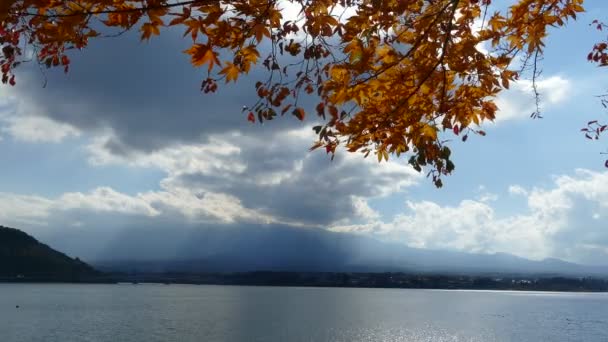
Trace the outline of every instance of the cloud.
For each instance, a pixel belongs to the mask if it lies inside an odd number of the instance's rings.
[[[67,225],[74,223],[66,219],[79,218],[77,226],[81,227],[94,226],[96,218],[99,214],[118,217],[126,215],[135,217],[162,218],[168,218],[176,223],[191,221],[197,222],[232,223],[239,221],[262,223],[271,223],[272,219],[241,206],[239,199],[226,194],[207,192],[196,196],[186,189],[172,189],[168,191],[153,191],[131,195],[121,193],[108,187],[98,187],[87,193],[75,192],[66,193],[54,198],[48,198],[32,195],[28,196],[10,193],[0,193],[0,221],[31,226],[45,226],[50,222],[61,223]]]
[[[353,196],[351,200],[352,200],[355,215],[363,219],[370,220],[376,219],[380,217],[380,214],[369,206],[368,201],[364,198]]]
[[[404,213],[396,215],[388,223],[373,218],[362,224],[341,225],[333,226],[330,230],[368,234],[394,241],[400,241],[410,246],[435,249],[450,249],[471,252],[506,252],[537,259],[557,257],[575,261],[593,263],[604,263],[608,254],[608,232],[606,224],[608,208],[608,172],[596,172],[579,169],[572,175],[562,175],[555,177],[553,187],[525,189],[520,186],[510,186],[508,192],[519,195],[526,202],[527,210],[501,217],[494,205],[482,200],[463,200],[455,206],[443,205],[430,201],[407,201]]]
[[[47,142],[56,143],[60,142],[65,138],[72,136],[76,137],[80,136],[80,131],[68,124],[56,122],[46,117],[36,116],[22,116],[18,118],[14,117],[7,119],[8,126],[2,129],[4,131],[8,133],[14,138],[20,141],[31,142]]]
[[[51,200],[38,196],[14,194],[10,193],[0,193],[0,221],[6,225],[12,224],[17,225],[44,225],[49,215],[49,209],[52,204]]]
[[[478,196],[477,195],[477,200],[481,202],[490,202],[497,201],[499,197],[498,195],[487,191],[485,186],[484,185],[480,185],[477,190]]]
[[[26,66],[19,71],[17,87],[7,89],[7,96],[20,101],[6,104],[5,131],[17,139],[32,141],[60,141],[71,136],[80,136],[92,167],[123,167],[160,170],[164,174],[158,184],[158,189],[144,190],[137,194],[124,194],[121,190],[100,185],[89,191],[64,194],[55,198],[47,198],[48,220],[58,220],[70,225],[74,218],[82,228],[89,226],[85,213],[123,216],[128,215],[165,219],[173,222],[238,224],[267,223],[322,227],[352,217],[370,218],[377,214],[367,204],[368,199],[403,192],[420,181],[421,175],[400,160],[379,165],[371,159],[341,151],[332,162],[325,153],[307,151],[316,138],[312,130],[314,119],[303,123],[290,117],[281,118],[261,125],[251,125],[242,113],[242,106],[256,103],[254,83],[260,76],[256,70],[233,86],[224,86],[217,94],[203,95],[199,90],[203,73],[192,67],[187,58],[179,53],[189,42],[170,30],[165,35],[146,44],[140,44],[135,34],[108,41],[96,41],[81,55],[74,55],[68,76],[51,71],[48,75],[48,87],[42,89],[40,71]],[[299,105],[312,108],[311,99],[304,99]]]
[[[120,193],[108,187],[98,187],[88,194],[84,194],[79,192],[69,193],[64,194],[54,203],[54,207],[61,210],[86,209],[95,212],[104,212],[143,215],[148,216],[156,216],[161,214],[140,196],[131,196]]]
[[[352,216],[373,216],[373,211],[365,205],[367,199],[402,192],[419,182],[421,176],[400,160],[379,165],[372,160],[341,152],[332,162],[326,154],[307,151],[316,138],[312,130],[314,118],[304,124],[290,117],[281,118],[261,125],[251,125],[242,113],[242,106],[256,103],[254,84],[262,71],[254,71],[234,85],[223,86],[217,94],[205,95],[200,92],[200,82],[204,75],[190,65],[188,58],[180,53],[189,43],[179,32],[169,30],[164,36],[141,45],[136,34],[127,34],[119,39],[94,41],[87,50],[73,56],[69,76],[49,71],[47,88],[41,87],[42,76],[36,68],[25,66],[19,70],[17,87],[7,88],[6,98],[20,99],[6,104],[5,131],[17,139],[32,141],[60,141],[71,136],[80,136],[92,167],[113,166],[159,170],[165,174],[156,190],[127,195],[116,189],[101,186],[84,193],[71,193],[52,200],[56,211],[62,206],[75,210],[156,216],[199,222],[281,222],[293,225],[323,226]],[[300,106],[314,108],[310,98],[301,100]]]
[[[128,156],[114,155],[106,147],[102,140],[93,143],[89,148],[93,161],[97,164],[125,164],[135,167],[150,167],[162,170],[167,176],[159,183],[165,192],[163,203],[180,202],[179,196],[186,198],[205,197],[209,194],[223,194],[237,203],[240,211],[253,210],[256,214],[241,215],[240,220],[256,217],[261,220],[293,224],[324,225],[350,216],[373,215],[369,207],[365,207],[364,202],[369,198],[384,196],[404,191],[418,182],[422,176],[400,161],[393,161],[379,165],[373,160],[347,154],[343,151],[332,161],[325,154],[317,152],[310,153],[306,150],[315,137],[311,128],[307,126],[302,128],[278,130],[271,134],[258,135],[254,132],[217,135],[209,135],[206,140],[196,144],[174,146],[147,153],[135,152]],[[236,216],[231,218],[224,217],[224,222],[237,220]],[[192,208],[192,213],[199,211]]]
[[[528,195],[528,191],[521,186],[519,185],[512,185],[508,187],[508,192],[513,195],[521,195],[526,196]]]
[[[199,143],[173,145],[151,152],[131,151],[129,155],[115,154],[105,145],[106,138],[99,136],[88,147],[91,161],[97,166],[121,165],[136,168],[152,168],[166,173],[159,183],[159,190],[152,190],[130,195],[108,187],[100,186],[87,193],[77,192],[66,193],[56,198],[45,198],[47,219],[54,220],[71,212],[78,212],[77,217],[67,216],[78,221],[78,226],[85,227],[89,225],[86,214],[127,215],[167,219],[175,223],[267,224],[271,223],[301,226],[325,227],[331,223],[353,217],[372,218],[378,215],[367,203],[370,198],[381,197],[405,191],[419,181],[422,176],[400,161],[391,161],[380,165],[372,160],[342,152],[332,161],[323,153],[307,151],[313,136],[310,126],[304,128],[279,130],[271,134],[240,133],[236,132],[222,135],[210,135]],[[28,208],[24,207],[14,215],[27,217]]]
[[[57,143],[68,137],[76,137],[80,136],[81,132],[70,124],[56,121],[46,116],[46,112],[44,106],[39,106],[32,102],[26,101],[15,95],[8,93],[5,86],[0,91],[0,131],[8,134],[15,139],[19,141],[30,142],[34,143],[39,142],[44,142]]]
[[[511,83],[510,89],[502,92],[496,100],[499,110],[496,116],[496,123],[512,120],[516,120],[529,118],[531,114],[536,111],[535,99],[532,81],[528,80],[520,80]],[[556,75],[546,78],[537,80],[537,88],[540,94],[540,100],[541,114],[561,103],[568,99],[568,94],[572,88],[572,82],[564,77]]]
[[[20,67],[17,86],[8,88],[7,93],[23,102],[45,110],[39,114],[55,122],[68,125],[88,136],[103,136],[105,146],[112,154],[126,156],[134,152],[150,152],[176,145],[197,143],[209,134],[221,134],[240,131],[251,127],[242,111],[243,105],[252,105],[256,102],[255,81],[261,78],[262,70],[253,70],[250,75],[243,76],[237,84],[222,85],[216,94],[203,94],[200,90],[200,84],[205,75],[205,71],[192,67],[186,55],[180,53],[191,43],[174,29],[168,29],[163,36],[143,45],[135,31],[115,39],[95,40],[84,52],[73,54],[70,73],[66,76],[52,69],[44,77],[48,77],[48,87],[42,88],[42,76],[38,69],[28,65]],[[291,119],[272,121],[272,126],[278,129],[295,124]]]
[[[166,191],[154,192],[148,192],[141,197],[153,207],[158,209],[166,215],[173,213],[178,213],[186,218],[189,222],[208,223],[233,223],[237,222],[256,223],[272,223],[275,221],[272,217],[259,213],[254,210],[244,207],[239,199],[228,194],[209,192],[202,192],[198,194],[193,193],[191,189],[181,188],[171,188]]]

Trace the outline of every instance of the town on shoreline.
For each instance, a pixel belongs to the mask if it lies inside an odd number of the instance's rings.
[[[111,284],[122,283],[138,284],[143,283],[181,284],[224,285],[275,286],[330,287],[361,288],[388,288],[466,290],[505,290],[583,292],[608,292],[608,279],[592,277],[568,277],[555,275],[472,275],[416,274],[387,272],[385,273],[303,272],[263,271],[224,273],[118,273],[101,273],[93,275],[54,276],[41,274],[24,276],[0,277],[0,282],[9,283],[33,283],[56,282],[79,283],[107,283]]]

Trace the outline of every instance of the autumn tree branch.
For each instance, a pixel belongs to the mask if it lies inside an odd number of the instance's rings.
[[[89,11],[84,10],[82,11],[77,11],[69,13],[62,13],[46,14],[27,12],[17,12],[9,11],[10,14],[21,16],[39,17],[48,18],[59,18],[96,15],[125,13],[144,12],[152,10],[170,8],[190,5],[203,4],[210,4],[219,3],[219,0],[192,0],[188,1],[184,1],[180,2],[146,6],[133,8],[113,9],[109,10]]]

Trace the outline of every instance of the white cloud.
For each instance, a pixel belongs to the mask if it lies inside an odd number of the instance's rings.
[[[76,137],[80,136],[80,131],[70,125],[63,123],[59,123],[46,117],[38,116],[16,116],[6,119],[7,126],[2,128],[3,131],[9,134],[15,139],[26,142],[46,142],[57,143],[70,136]]]
[[[364,198],[356,196],[351,196],[351,200],[353,204],[355,214],[359,217],[363,219],[370,220],[376,219],[380,217],[379,213],[370,207],[367,200]]]
[[[498,195],[490,192],[485,189],[487,188],[483,185],[480,185],[477,190],[478,193],[477,200],[481,202],[490,202],[497,201],[499,197]]]
[[[496,115],[496,122],[529,118],[531,114],[536,111],[535,98],[531,80],[520,80],[511,83],[510,89],[502,92],[496,100],[499,110]],[[561,76],[552,76],[547,78],[537,80],[537,88],[540,94],[540,98],[541,114],[556,105],[564,102],[569,98],[568,93],[572,88],[572,82]]]
[[[242,206],[241,201],[237,198],[227,194],[208,192],[204,192],[197,194],[193,193],[191,189],[179,188],[171,188],[166,191],[152,192],[145,193],[141,197],[145,202],[166,214],[173,212],[177,212],[184,216],[191,221],[200,222],[209,222],[232,223],[240,221],[263,223],[273,223],[273,218]]]
[[[107,149],[107,144],[111,137],[106,135],[97,137],[87,148],[90,154],[89,162],[94,165],[128,165],[134,167],[156,168],[172,174],[181,173],[199,173],[208,174],[217,173],[221,174],[226,172],[233,173],[242,173],[246,166],[236,159],[242,150],[237,146],[221,138],[212,136],[207,143],[193,144],[185,144],[167,147],[149,153],[134,151],[126,155],[118,155]]]
[[[40,196],[27,196],[9,193],[0,193],[0,221],[20,225],[44,225],[49,221],[61,220],[64,214],[73,211],[85,212],[90,214],[97,213],[102,213],[109,216],[121,214],[148,217],[170,217],[176,214],[192,221],[200,222],[233,223],[239,221],[262,223],[271,223],[276,222],[271,217],[243,207],[238,198],[225,194],[209,192],[193,194],[191,190],[175,188],[164,191],[154,191],[133,195],[124,194],[108,187],[99,187],[88,193],[74,192],[66,193],[56,198],[47,198]],[[81,215],[77,226],[86,226],[87,215]],[[74,222],[63,222],[74,226]]]
[[[523,197],[527,202],[527,211],[501,218],[493,206],[481,200],[464,200],[454,206],[443,206],[431,201],[406,202],[406,213],[396,215],[391,221],[383,222],[373,218],[364,224],[338,225],[331,227],[332,230],[371,234],[390,240],[401,241],[410,246],[437,249],[452,249],[473,252],[507,252],[526,257],[540,259],[548,257],[557,257],[575,261],[598,263],[604,262],[608,256],[608,227],[601,213],[608,212],[608,172],[595,172],[587,170],[576,170],[574,175],[562,175],[554,178],[554,187],[525,189],[520,186],[510,186],[508,191]]]
[[[39,225],[44,225],[49,215],[49,209],[52,204],[51,200],[39,196],[27,195],[21,195],[9,193],[0,193],[0,221],[4,224],[16,224]]]
[[[156,210],[146,201],[140,195],[136,196],[131,196],[120,193],[108,187],[98,187],[88,194],[84,194],[79,192],[65,193],[53,203],[55,208],[63,210],[82,209],[90,210],[94,212],[109,212],[125,214],[132,214],[150,216],[156,216],[161,214]]]
[[[9,94],[4,88],[0,93],[0,131],[7,133],[15,139],[20,141],[36,143],[45,142],[57,143],[68,137],[77,137],[81,135],[81,131],[69,124],[58,122],[46,116],[45,109],[34,104],[21,99],[17,95]]]
[[[519,185],[512,185],[508,187],[508,192],[513,195],[521,195],[526,196],[528,195],[528,191],[521,186]]]

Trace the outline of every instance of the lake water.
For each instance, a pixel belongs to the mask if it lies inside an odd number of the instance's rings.
[[[0,341],[5,342],[45,341],[49,342],[94,341],[141,342],[160,341],[274,341],[278,342],[301,341],[468,341],[472,342],[511,341],[608,341],[608,294],[594,294],[470,291],[448,291],[388,289],[295,288],[182,285],[41,285],[1,284],[0,289]]]

